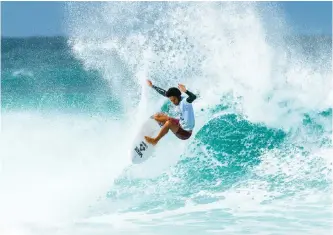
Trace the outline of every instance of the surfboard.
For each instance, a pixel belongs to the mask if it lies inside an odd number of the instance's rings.
[[[133,142],[130,153],[131,160],[133,164],[139,164],[145,161],[152,156],[153,153],[155,149],[155,146],[151,145],[152,144],[147,143],[144,137],[145,136],[155,137],[159,132],[160,130],[160,126],[151,116],[147,121],[143,123],[138,132]]]

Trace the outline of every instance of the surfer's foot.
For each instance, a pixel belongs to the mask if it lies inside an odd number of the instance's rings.
[[[155,139],[147,136],[144,137],[147,142],[153,145],[156,145],[158,142],[159,141]]]

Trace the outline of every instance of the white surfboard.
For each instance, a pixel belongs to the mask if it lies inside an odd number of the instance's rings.
[[[132,163],[137,164],[141,163],[148,159],[150,157],[151,157],[156,147],[146,142],[144,136],[156,137],[156,136],[159,132],[161,127],[160,126],[153,118],[149,118],[146,122],[145,121],[139,130],[139,131],[133,142],[130,153],[130,155]]]

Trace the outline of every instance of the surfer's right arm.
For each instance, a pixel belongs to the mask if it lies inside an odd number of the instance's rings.
[[[147,80],[148,86],[152,87],[152,88],[158,92],[160,94],[165,97],[166,97],[166,91],[163,89],[152,84],[153,83],[149,80]]]

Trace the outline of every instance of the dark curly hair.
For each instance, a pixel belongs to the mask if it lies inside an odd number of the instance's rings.
[[[171,87],[171,89],[170,87],[166,93],[166,96],[169,97],[174,96],[179,97],[181,96],[181,92],[178,88],[174,87]]]

